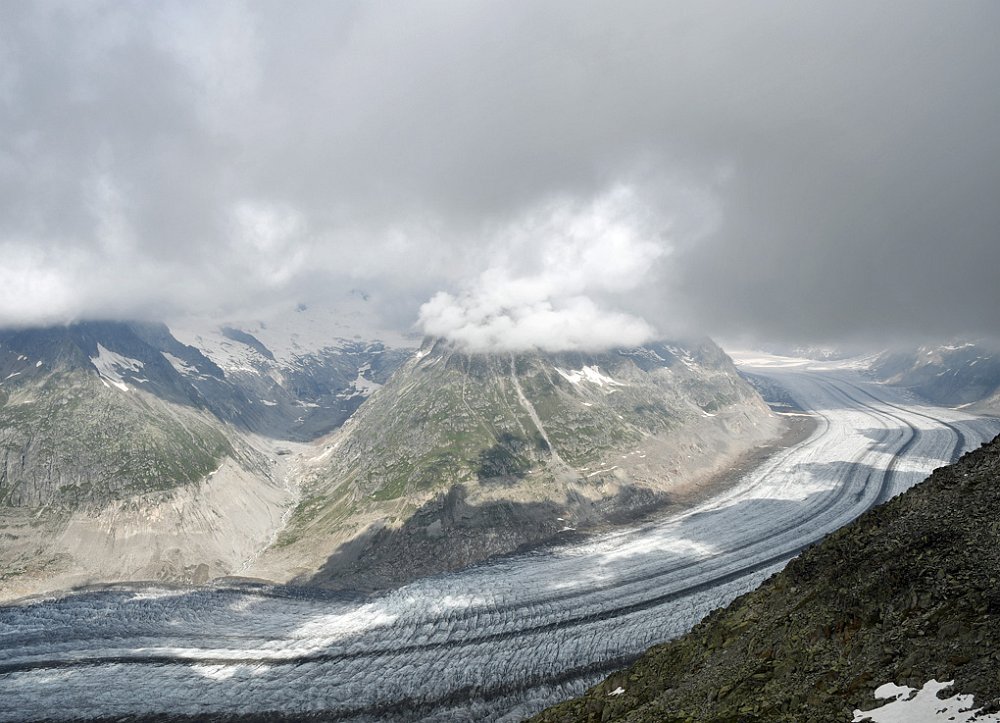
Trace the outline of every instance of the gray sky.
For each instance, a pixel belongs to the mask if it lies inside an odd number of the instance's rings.
[[[246,312],[262,301],[293,300],[360,285],[388,300],[399,323],[414,322],[477,348],[630,343],[653,335],[689,332],[802,341],[1000,333],[1000,42],[1000,2],[546,2],[102,3],[4,2],[0,11],[0,324],[30,324],[94,316],[148,317],[207,311]]]

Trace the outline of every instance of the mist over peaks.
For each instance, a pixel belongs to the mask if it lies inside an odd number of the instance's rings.
[[[163,4],[53,0],[0,6],[0,326],[21,326],[90,318],[168,318],[186,313],[254,316],[255,309],[362,287],[378,293],[401,331],[418,322],[472,348],[568,347],[631,340],[684,323],[695,334],[814,344],[951,336],[1000,336],[1000,242],[1000,94],[995,92],[1000,4],[987,0],[947,3],[925,0],[776,2],[555,0],[547,3],[295,3],[293,8],[252,0]]]
[[[656,263],[670,250],[663,239],[656,239],[632,190],[621,186],[585,205],[563,200],[548,204],[502,229],[493,240],[494,262],[456,294],[441,290],[420,308],[419,325],[425,334],[450,340],[470,352],[591,350],[640,344],[656,336],[656,329],[644,319],[614,309],[615,299],[648,283],[655,274]]]

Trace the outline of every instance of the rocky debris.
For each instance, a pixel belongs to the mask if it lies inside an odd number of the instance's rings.
[[[938,469],[927,480],[834,533],[799,556],[757,590],[710,614],[687,635],[649,650],[632,667],[612,675],[580,698],[552,707],[531,720],[542,722],[591,721],[851,721],[854,709],[870,710],[880,704],[872,693],[887,682],[920,689],[928,680],[955,680],[953,692],[975,695],[975,705],[990,713],[1000,709],[1000,511],[1000,437],[948,467]]]

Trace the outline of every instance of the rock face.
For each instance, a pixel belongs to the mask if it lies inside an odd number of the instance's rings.
[[[859,518],[802,554],[758,589],[708,616],[684,637],[649,650],[636,664],[591,689],[584,697],[553,707],[534,718],[538,721],[849,721],[855,708],[875,709],[874,689],[888,682],[920,688],[929,680],[955,680],[954,692],[975,695],[975,707],[1000,708],[1000,587],[1000,437],[948,467],[936,470],[928,480]]]
[[[710,341],[683,345],[665,343],[599,354],[467,355],[441,342],[429,342],[338,432],[312,464],[299,506],[257,571],[267,577],[298,570],[297,581],[353,587],[376,587],[399,583],[416,575],[461,567],[476,561],[668,502],[680,487],[702,481],[738,455],[776,436],[780,425],[757,394],[737,374],[729,358]]]

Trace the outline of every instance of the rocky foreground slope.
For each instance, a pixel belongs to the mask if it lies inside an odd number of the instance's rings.
[[[928,480],[868,513],[799,556],[757,590],[712,613],[684,637],[649,650],[635,665],[606,679],[582,697],[547,710],[532,720],[549,723],[575,721],[851,721],[854,709],[875,709],[874,689],[889,682],[920,689],[928,680],[955,681],[954,692],[975,695],[975,707],[988,711],[1000,709],[1000,475],[1000,437],[950,466],[936,470]]]

